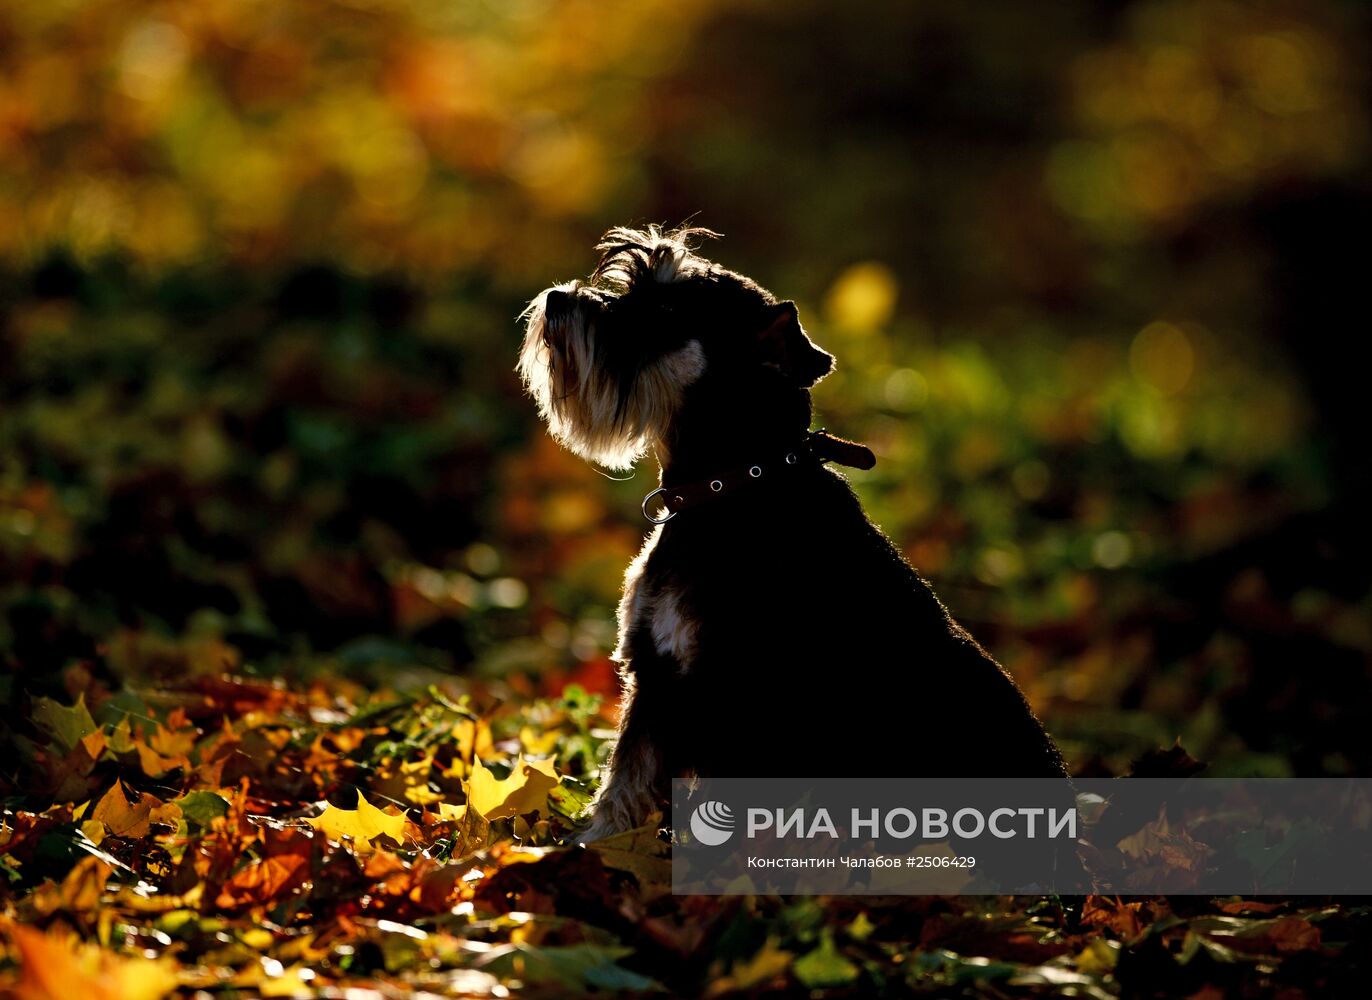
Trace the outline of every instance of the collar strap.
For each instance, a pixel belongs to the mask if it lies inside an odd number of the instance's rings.
[[[642,509],[645,519],[654,524],[665,523],[686,508],[720,498],[768,475],[804,464],[819,464],[831,462],[862,470],[874,468],[876,460],[872,451],[866,446],[830,435],[821,429],[807,434],[794,448],[764,464],[756,464],[726,472],[713,479],[669,487],[663,486],[652,491],[643,498]],[[654,499],[660,499],[661,506],[656,514],[649,512]]]

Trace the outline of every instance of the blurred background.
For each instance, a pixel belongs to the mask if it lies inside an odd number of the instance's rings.
[[[611,224],[693,221],[726,234],[706,252],[799,303],[808,329],[841,363],[816,392],[821,424],[874,446],[878,469],[852,477],[873,513],[959,616],[1017,675],[1079,773],[1117,773],[1142,752],[1177,741],[1225,774],[1351,773],[1372,768],[1372,626],[1362,301],[1369,213],[1368,10],[1358,3],[1137,2],[1026,4],[528,0],[439,4],[420,0],[21,0],[0,7],[0,696],[165,681],[228,670],[268,677],[345,676],[368,685],[400,686],[458,674],[496,679],[514,697],[556,692],[569,683],[613,693],[609,651],[621,574],[646,528],[636,509],[656,470],[616,483],[549,443],[513,374],[520,308],[546,284],[588,272],[596,236]],[[814,676],[816,723],[824,726],[825,688],[854,667],[835,663],[836,676]]]

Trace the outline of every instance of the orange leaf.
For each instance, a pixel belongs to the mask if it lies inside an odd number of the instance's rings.
[[[22,978],[15,985],[13,995],[20,1000],[158,1000],[170,994],[177,987],[177,977],[170,962],[139,957],[123,957],[103,950],[96,945],[79,943],[73,937],[51,933],[46,934],[33,928],[11,923],[6,929],[18,953],[22,967]]]
[[[237,872],[222,888],[216,900],[216,906],[229,907],[236,905],[269,903],[282,894],[299,886],[309,873],[309,858],[298,854],[285,854],[269,857],[249,865]]]
[[[113,835],[137,839],[147,835],[153,822],[174,825],[179,813],[178,806],[166,803],[144,792],[136,802],[130,804],[121,780],[117,779],[115,784],[98,802],[91,814],[91,818],[103,822]]]
[[[1106,928],[1113,931],[1121,938],[1126,940],[1134,938],[1143,930],[1144,924],[1140,912],[1143,904],[1139,902],[1124,903],[1118,897],[1096,896],[1088,896],[1083,906],[1081,920],[1083,924]]]

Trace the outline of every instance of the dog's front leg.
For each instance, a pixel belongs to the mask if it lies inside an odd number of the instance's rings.
[[[626,672],[621,723],[616,744],[603,770],[602,783],[592,804],[593,814],[591,823],[578,839],[582,844],[602,839],[641,826],[661,801],[667,800],[669,792],[665,763],[650,727],[651,705],[630,674]]]

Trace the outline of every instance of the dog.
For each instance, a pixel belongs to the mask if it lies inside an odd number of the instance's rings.
[[[611,469],[626,470],[652,450],[660,466],[660,484],[644,500],[644,514],[655,526],[626,572],[615,653],[623,686],[620,729],[581,842],[595,841],[641,825],[670,801],[672,778],[761,776],[1024,777],[1067,779],[1062,756],[1011,677],[953,618],[892,542],[868,519],[851,487],[829,464],[871,467],[867,448],[812,430],[811,388],[833,368],[834,358],[809,339],[794,304],[703,257],[696,249],[708,229],[612,228],[597,246],[600,261],[588,279],[554,285],[530,302],[517,370],[553,437],[572,452]]]

